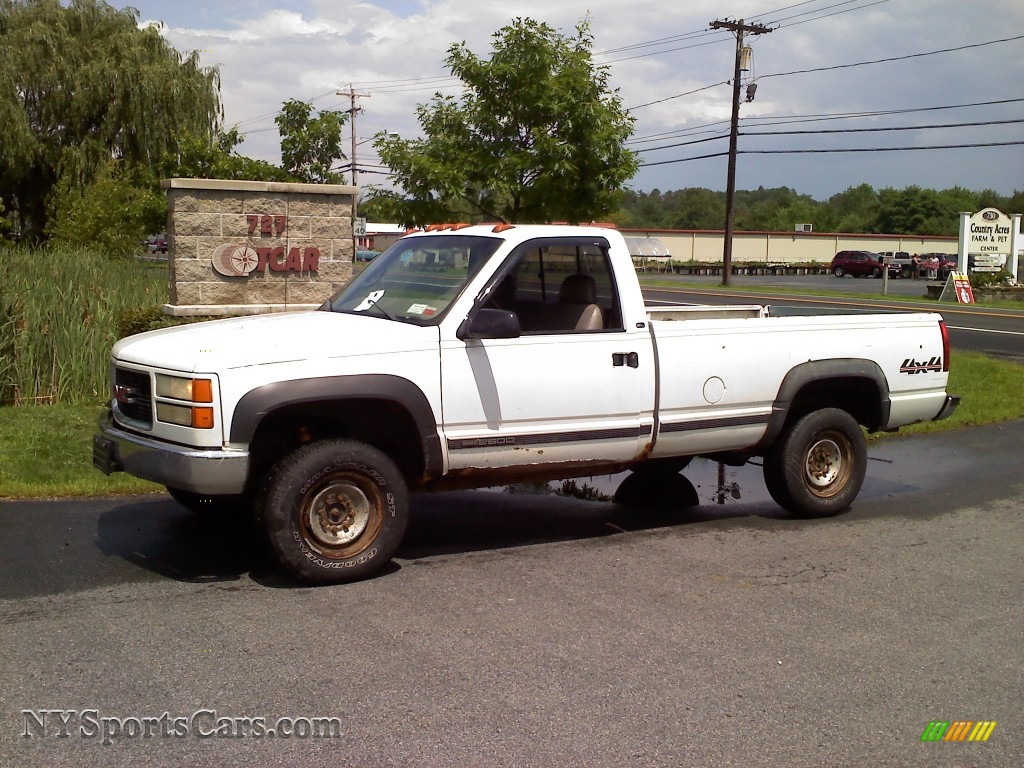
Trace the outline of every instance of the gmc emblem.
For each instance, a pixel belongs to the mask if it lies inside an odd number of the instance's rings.
[[[137,392],[135,389],[127,385],[121,384],[115,384],[113,387],[113,392],[115,400],[119,403],[129,405],[137,402],[135,396]]]

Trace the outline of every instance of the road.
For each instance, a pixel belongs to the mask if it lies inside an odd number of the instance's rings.
[[[995,309],[981,305],[962,305],[922,299],[921,304],[908,306],[907,301],[924,296],[926,281],[895,279],[888,281],[888,297],[882,294],[884,284],[882,280],[846,278],[838,279],[832,276],[735,276],[728,290],[711,287],[720,285],[721,276],[677,276],[648,273],[645,278],[658,282],[658,286],[644,285],[644,295],[649,301],[657,303],[767,303],[773,306],[846,311],[906,311],[912,308],[939,312],[948,324],[952,347],[971,350],[1024,363],[1024,305],[1019,309]],[[844,291],[849,296],[770,294],[772,288],[780,290],[819,291]],[[700,284],[706,284],[710,290],[701,290]]]
[[[299,588],[275,576],[242,523],[194,518],[165,496],[77,501],[6,502],[0,509],[0,766],[20,766],[446,766],[785,766],[1020,766],[1024,753],[1022,563],[1023,422],[933,436],[872,442],[867,483],[852,511],[831,520],[789,519],[767,499],[756,468],[729,469],[721,479],[716,466],[696,461],[687,471],[702,502],[697,508],[638,511],[546,494],[479,491],[416,497],[410,535],[389,572],[365,582],[319,589]],[[303,729],[277,718],[336,717],[341,729],[334,738],[255,737],[242,715],[291,732]],[[985,743],[921,743],[930,721],[996,721]],[[243,736],[210,737],[215,710],[225,734],[236,728]],[[41,716],[38,710],[71,710],[63,739],[58,714]],[[172,724],[142,737],[145,717]],[[85,737],[101,719],[115,737]]]

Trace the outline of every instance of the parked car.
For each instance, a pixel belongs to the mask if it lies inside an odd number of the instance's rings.
[[[163,233],[155,235],[151,235],[142,243],[150,253],[155,253],[166,254],[168,250],[168,241],[166,233]]]
[[[898,278],[907,276],[907,268],[903,263],[892,256],[888,256],[883,253],[881,257],[882,262],[886,265],[889,274],[889,278]]]
[[[369,262],[379,255],[379,251],[369,250],[356,250],[356,261],[361,262]]]
[[[842,277],[848,274],[857,277],[870,276],[876,278],[882,277],[883,269],[892,269],[884,263],[880,254],[867,251],[857,251],[850,250],[838,252],[831,262],[830,271],[837,277]]]
[[[913,258],[909,252],[901,251],[883,251],[878,253],[882,257],[882,261],[889,265],[889,277],[895,277],[908,278],[912,276]]]

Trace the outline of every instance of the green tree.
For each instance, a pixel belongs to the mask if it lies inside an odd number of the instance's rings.
[[[849,187],[843,192],[834,195],[827,201],[825,220],[821,229],[838,232],[861,233],[871,232],[879,210],[879,200],[877,194],[871,185],[865,183],[855,187]]]
[[[163,177],[203,178],[291,182],[298,180],[282,168],[265,161],[255,160],[237,153],[234,148],[243,141],[236,127],[224,132],[218,132],[210,138],[188,134],[180,138],[175,152],[166,154],[163,161],[161,171]]]
[[[587,21],[581,21],[571,39],[547,25],[530,19],[517,19],[494,34],[490,60],[476,57],[464,43],[450,46],[445,62],[452,74],[463,80],[464,92],[459,100],[437,94],[429,105],[419,105],[417,112],[424,139],[406,140],[390,135],[380,137],[375,145],[384,163],[392,169],[392,177],[404,193],[374,190],[373,197],[390,197],[402,223],[417,224],[463,218],[509,222],[588,221],[606,216],[618,206],[621,187],[638,170],[637,156],[622,146],[633,130],[633,118],[624,110],[617,92],[610,89],[608,69],[592,63],[592,38]]]
[[[874,231],[878,233],[897,234],[913,233],[918,234],[951,235],[956,234],[958,228],[956,214],[943,206],[938,192],[913,185],[900,190],[887,187],[879,191],[879,210],[874,226]]]
[[[1003,209],[1002,207],[1003,212],[1008,214],[1019,213],[1024,214],[1024,191],[1015,189],[1013,195],[1008,198]]]
[[[51,203],[52,214],[47,229],[53,243],[92,246],[112,256],[125,256],[139,251],[141,242],[146,235],[161,231],[166,228],[167,208],[165,196],[158,188],[154,177],[142,167],[111,158],[99,171],[87,186],[80,188],[66,180],[59,182],[54,191]]]
[[[689,188],[670,193],[668,197],[669,203],[667,226],[674,229],[718,229],[722,227],[725,215],[725,194],[704,188]]]
[[[317,116],[313,117],[311,104],[292,99],[285,102],[275,119],[281,138],[281,152],[284,169],[299,180],[310,183],[338,183],[340,175],[330,170],[335,162],[346,157],[341,149],[341,130],[348,117],[346,113],[338,111],[323,111]]]
[[[736,220],[737,226],[748,231],[792,231],[796,223],[816,223],[819,204],[807,195],[800,195],[795,190],[785,187],[768,189],[761,187],[752,191],[738,191],[736,195],[736,205],[738,210]]]
[[[72,0],[65,5],[58,0],[0,0],[0,125],[4,125],[0,153],[0,197],[18,216],[24,236],[35,241],[45,236],[49,199],[58,182],[68,189],[85,189],[111,158],[122,159],[155,172],[164,154],[174,149],[179,134],[208,135],[219,126],[221,111],[218,69],[200,67],[197,52],[183,57],[152,26],[139,29],[135,9],[116,10],[100,0]]]

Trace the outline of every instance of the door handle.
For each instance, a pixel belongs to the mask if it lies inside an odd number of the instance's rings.
[[[637,352],[631,352],[627,353],[612,353],[613,367],[627,366],[633,368],[639,368],[639,357]]]

